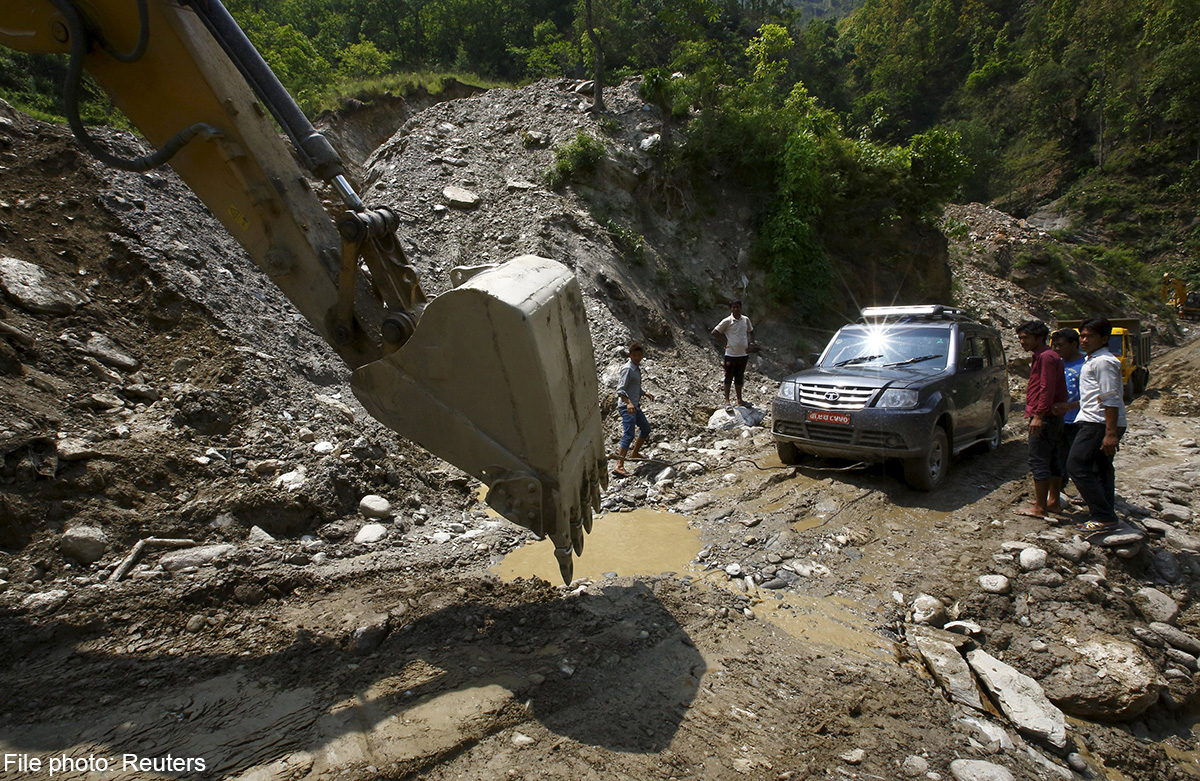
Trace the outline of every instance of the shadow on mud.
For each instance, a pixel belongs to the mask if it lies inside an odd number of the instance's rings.
[[[271,775],[319,774],[368,769],[389,776],[414,774],[533,717],[552,733],[611,750],[634,753],[657,752],[669,745],[698,689],[706,664],[681,626],[648,586],[637,583],[562,599],[542,588],[533,601],[521,602],[523,585],[476,588],[468,595],[440,594],[420,617],[393,614],[368,651],[352,652],[362,636],[329,637],[298,628],[291,644],[260,655],[241,648],[236,634],[206,645],[220,647],[221,653],[138,654],[134,640],[110,654],[83,650],[107,639],[107,626],[61,623],[36,625],[21,616],[0,614],[5,662],[0,675],[7,703],[0,717],[0,753],[108,757],[119,772],[124,754],[204,758],[204,777],[226,777],[269,766]],[[138,638],[160,632],[200,646],[176,627],[143,628]],[[521,749],[506,739],[491,747],[498,754]],[[166,772],[167,776],[196,777],[195,772]]]
[[[1008,440],[992,452],[981,446],[970,447],[952,459],[948,473],[939,487],[929,492],[915,490],[905,484],[903,470],[899,460],[857,465],[850,461],[806,456],[797,471],[815,479],[829,477],[849,485],[885,492],[892,503],[900,506],[946,512],[956,511],[979,500],[1004,483],[1028,476],[1027,444],[1020,440]]]

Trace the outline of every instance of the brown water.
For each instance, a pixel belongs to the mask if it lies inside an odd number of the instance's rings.
[[[613,573],[624,577],[660,575],[667,572],[686,573],[702,547],[698,532],[690,528],[686,516],[642,508],[630,512],[595,515],[591,534],[585,535],[584,553],[574,563],[574,578],[604,579]],[[524,546],[514,551],[492,567],[491,571],[505,580],[535,576],[553,583],[562,582],[550,539],[545,539]]]

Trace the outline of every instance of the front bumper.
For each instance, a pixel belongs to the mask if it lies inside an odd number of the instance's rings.
[[[887,409],[869,408],[839,413],[849,416],[849,423],[809,421],[808,412],[828,413],[798,402],[775,398],[772,410],[772,432],[775,440],[790,442],[804,452],[823,457],[849,458],[870,461],[879,461],[890,458],[910,458],[923,455],[929,445],[936,418],[935,411],[928,409]]]

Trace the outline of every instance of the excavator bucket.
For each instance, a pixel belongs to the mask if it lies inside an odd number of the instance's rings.
[[[397,352],[354,371],[351,388],[373,417],[488,485],[487,503],[503,516],[553,542],[565,583],[570,582],[573,568],[572,551],[582,553],[585,530],[590,532],[592,511],[599,508],[600,490],[607,484],[594,357],[581,291],[573,274],[558,262],[527,255],[481,272],[429,302],[412,337]]]

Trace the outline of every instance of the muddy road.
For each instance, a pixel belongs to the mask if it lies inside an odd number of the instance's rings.
[[[840,472],[840,464],[814,461],[799,468],[778,468],[765,431],[695,432],[692,459],[722,453],[703,473],[658,489],[658,500],[599,515],[571,587],[551,585],[557,569],[547,543],[530,542],[503,556],[476,551],[494,530],[410,549],[386,547],[317,563],[285,564],[302,545],[288,540],[243,544],[217,563],[121,581],[57,584],[69,595],[54,611],[10,609],[3,614],[5,700],[0,725],[4,755],[44,764],[39,772],[8,763],[2,778],[46,778],[55,759],[55,778],[852,778],[951,777],[951,762],[976,759],[1007,768],[1015,778],[1072,777],[1066,761],[996,716],[986,717],[1008,734],[1007,749],[983,743],[962,705],[948,701],[904,636],[915,596],[928,593],[985,628],[983,645],[1021,667],[1077,613],[1096,629],[1126,635],[1138,618],[1117,603],[1145,582],[1165,586],[1146,562],[1176,549],[1169,539],[1153,541],[1128,559],[1094,548],[1078,563],[1056,560],[1058,570],[1104,566],[1110,594],[1097,603],[1068,580],[1041,598],[1016,588],[999,603],[979,592],[978,576],[994,571],[1012,542],[1069,538],[1070,533],[1012,513],[1028,498],[1019,423],[996,452],[969,454],[957,463],[944,490],[928,495],[912,492],[884,468]],[[1157,705],[1133,725],[1069,720],[1072,751],[1100,778],[1188,778],[1196,774],[1188,702],[1174,712]],[[1155,387],[1131,408],[1132,427],[1118,461],[1121,497],[1137,506],[1142,489],[1200,468],[1194,408],[1181,410],[1177,389]],[[655,485],[640,475],[611,490],[617,498]],[[482,530],[491,522],[477,498],[465,511]],[[1163,360],[1186,373],[1196,349]],[[1190,624],[1188,579],[1175,588]],[[791,574],[785,588],[765,588],[785,566]],[[653,461],[640,467],[652,479],[666,464]],[[1051,600],[1074,607],[1047,613]]]

